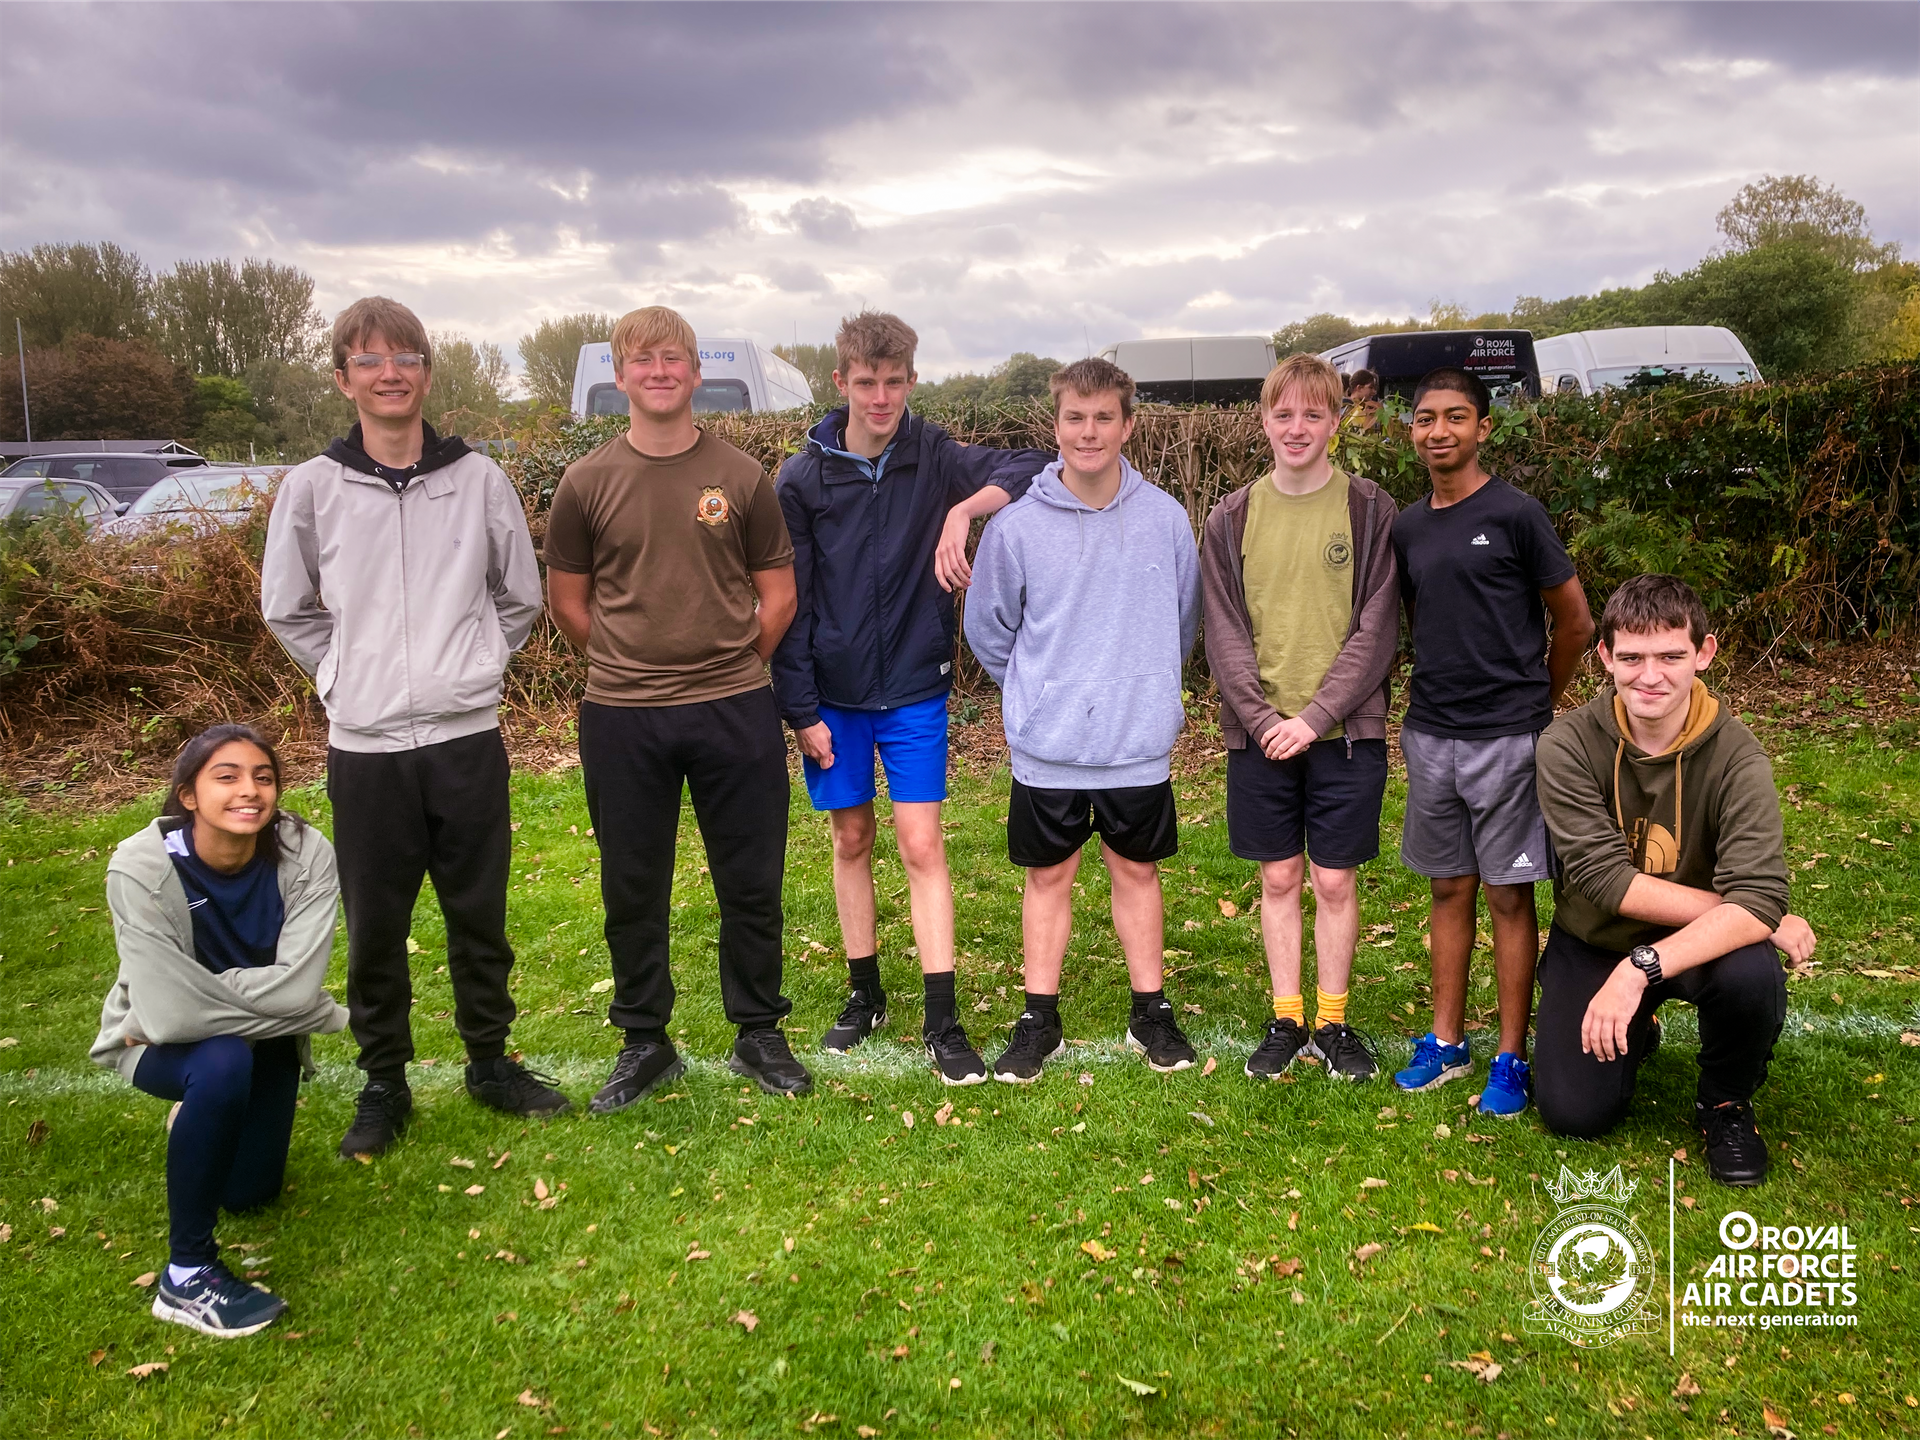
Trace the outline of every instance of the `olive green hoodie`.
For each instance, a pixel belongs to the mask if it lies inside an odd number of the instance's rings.
[[[1611,687],[1587,704],[1556,719],[1541,736],[1536,750],[1538,796],[1561,866],[1555,885],[1555,923],[1589,945],[1623,954],[1637,945],[1654,943],[1673,929],[1623,917],[1618,909],[1635,874],[1644,873],[1715,894],[1746,909],[1773,931],[1788,909],[1788,878],[1781,817],[1770,761],[1749,729],[1732,717],[1696,678],[1685,725],[1675,747],[1660,755],[1646,754],[1626,735],[1623,712]]]

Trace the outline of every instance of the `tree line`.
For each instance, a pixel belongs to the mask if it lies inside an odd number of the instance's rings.
[[[1920,358],[1920,266],[1900,258],[1898,243],[1875,241],[1863,206],[1813,176],[1769,176],[1743,187],[1717,215],[1721,248],[1681,274],[1661,270],[1646,286],[1617,288],[1551,300],[1521,295],[1508,311],[1470,314],[1457,304],[1435,300],[1426,319],[1365,323],[1333,313],[1320,313],[1281,328],[1274,336],[1277,353],[1320,352],[1372,332],[1448,329],[1527,329],[1537,338],[1576,331],[1640,325],[1723,325],[1739,335],[1767,377],[1784,379],[1867,363]]]

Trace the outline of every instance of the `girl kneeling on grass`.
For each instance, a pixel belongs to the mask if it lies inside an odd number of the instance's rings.
[[[120,963],[90,1056],[153,1096],[179,1102],[170,1121],[167,1162],[171,1262],[158,1282],[153,1315],[222,1339],[256,1333],[287,1309],[285,1300],[237,1279],[219,1260],[214,1230],[219,1207],[237,1211],[265,1204],[281,1191],[302,1067],[312,1074],[308,1036],[342,1030],[347,1014],[322,988],[332,947],[338,891],[333,850],[327,839],[298,816],[279,811],[280,761],[270,745],[251,727],[223,723],[191,739],[179,754],[161,817],[116,847],[105,881]]]

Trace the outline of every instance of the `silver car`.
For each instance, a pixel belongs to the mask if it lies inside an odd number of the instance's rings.
[[[231,466],[209,465],[174,472],[145,492],[121,515],[102,526],[99,533],[125,538],[180,526],[202,534],[243,523],[255,505],[268,495],[289,466]]]
[[[67,512],[77,513],[93,529],[97,530],[128,508],[126,502],[118,501],[101,485],[77,479],[52,479],[29,475],[9,477],[0,476],[0,521],[36,519]]]

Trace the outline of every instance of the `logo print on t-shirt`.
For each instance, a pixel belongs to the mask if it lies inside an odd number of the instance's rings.
[[[1334,532],[1327,544],[1323,553],[1323,561],[1329,569],[1343,569],[1350,565],[1353,559],[1350,538],[1346,532]]]
[[[1474,537],[1470,544],[1474,546],[1486,546],[1491,543],[1482,532]]]
[[[704,525],[717,526],[726,523],[730,515],[729,503],[722,487],[707,487],[702,490],[696,505],[696,516]]]

